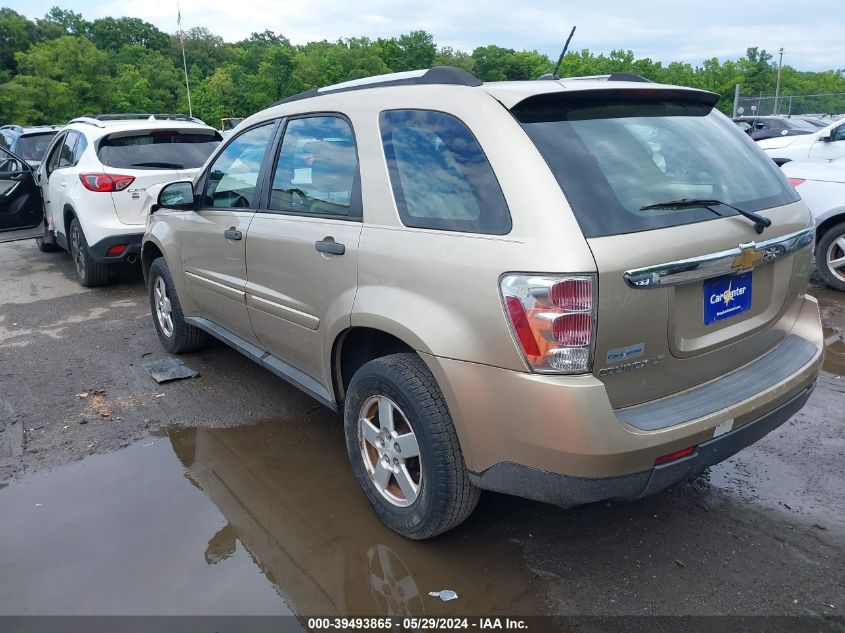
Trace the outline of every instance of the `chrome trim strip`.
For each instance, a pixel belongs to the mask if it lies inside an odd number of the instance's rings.
[[[715,253],[626,271],[623,276],[628,285],[633,288],[650,288],[677,285],[750,270],[759,265],[771,262],[797,251],[815,242],[815,226],[800,231],[759,243],[752,242],[740,245],[736,248]],[[752,259],[760,254],[759,260],[746,265],[735,261],[750,253]]]
[[[196,285],[218,293],[228,298],[240,303],[246,303],[246,293],[219,282],[207,278],[190,271],[185,271],[186,278],[194,281]]]

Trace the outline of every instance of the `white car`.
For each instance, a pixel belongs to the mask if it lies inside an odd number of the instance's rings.
[[[36,173],[35,179],[41,190],[46,231],[36,238],[41,251],[56,250],[60,247],[71,253],[81,285],[90,287],[107,284],[110,264],[121,262],[133,263],[138,260],[145,222],[144,209],[147,188],[155,184],[176,180],[192,179],[221,140],[220,132],[198,120],[181,115],[102,115],[74,119],[56,136]]]
[[[820,159],[831,160],[845,156],[845,120],[840,119],[814,133],[794,136],[783,136],[757,141],[758,144],[779,166],[791,161],[806,159]]]
[[[785,164],[782,168],[814,216],[817,228],[816,264],[819,273],[828,285],[840,291],[845,291],[845,157],[830,161],[816,159],[793,161]]]

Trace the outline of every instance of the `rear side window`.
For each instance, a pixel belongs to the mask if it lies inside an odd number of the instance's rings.
[[[75,164],[74,157],[74,149],[78,139],[81,135],[79,133],[71,131],[67,135],[61,148],[59,156],[58,168],[73,166]]]
[[[131,169],[193,169],[201,167],[221,141],[220,135],[216,132],[202,133],[171,130],[154,130],[138,133],[108,136],[100,142],[98,153],[99,160],[105,165],[118,168]]]
[[[703,221],[737,214],[726,206],[645,209],[641,207],[685,199],[715,199],[748,211],[757,211],[797,201],[799,197],[780,171],[734,123],[705,103],[681,102],[631,98],[593,98],[582,96],[541,95],[523,102],[512,111],[542,154],[563,190],[585,236],[589,238],[629,233]]]
[[[344,119],[332,116],[316,116],[291,120],[286,127],[283,141],[277,157],[268,207],[272,210],[292,213],[349,216],[353,190],[358,168],[358,161],[352,129]]]
[[[501,235],[509,233],[512,225],[506,202],[491,166],[473,134],[460,120],[446,113],[426,110],[393,110],[380,113],[380,131],[394,197],[403,224],[412,227]]]

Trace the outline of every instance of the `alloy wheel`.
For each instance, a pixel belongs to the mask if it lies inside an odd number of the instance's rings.
[[[845,235],[839,236],[839,238],[832,242],[828,249],[827,256],[827,266],[832,275],[845,282]]]
[[[358,441],[366,470],[376,489],[391,504],[398,507],[406,507],[412,505],[419,496],[422,484],[422,466],[419,447],[416,436],[407,418],[395,402],[383,395],[369,397],[362,405],[358,418]]]
[[[71,234],[71,251],[73,260],[78,274],[80,278],[84,279],[86,275],[85,248],[81,228],[75,224],[72,229]]]
[[[174,330],[173,326],[171,302],[167,294],[167,288],[162,277],[158,276],[155,280],[154,285],[154,302],[157,320],[163,334],[168,337],[172,336]]]

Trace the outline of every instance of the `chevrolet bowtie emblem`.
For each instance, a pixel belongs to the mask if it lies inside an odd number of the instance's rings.
[[[747,270],[751,270],[758,263],[764,259],[764,253],[752,246],[750,247],[742,247],[741,254],[735,257],[732,264],[733,268],[738,269],[742,271]]]

